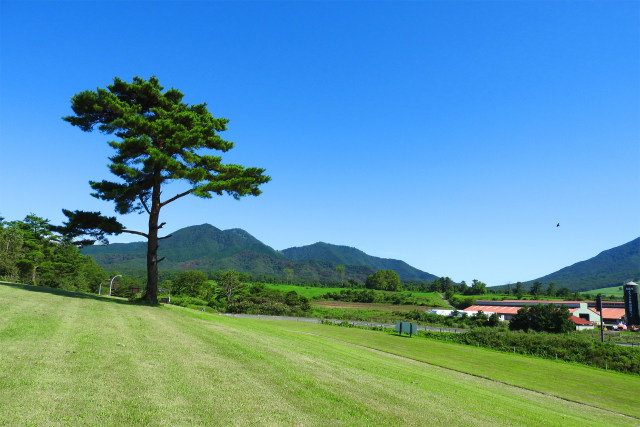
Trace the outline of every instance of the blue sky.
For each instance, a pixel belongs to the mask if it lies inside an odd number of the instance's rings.
[[[221,229],[242,228],[276,249],[324,242],[353,246],[375,256],[400,259],[427,272],[459,281],[476,279],[495,285],[536,278],[640,237],[640,3],[636,1],[445,1],[219,2],[191,1],[38,2],[0,1],[0,215],[11,221],[33,213],[60,224],[62,208],[100,211],[113,216],[113,204],[91,198],[88,180],[109,179],[107,135],[84,133],[60,119],[70,113],[70,96],[83,90],[107,86],[116,75],[124,79],[156,75],[166,88],[179,88],[189,103],[207,102],[213,115],[230,119],[224,138],[235,142],[235,148],[223,157],[228,162],[265,168],[272,178],[258,198],[186,198],[167,206],[161,215],[168,231],[207,222]],[[146,217],[134,214],[120,218],[128,228],[144,230]],[[183,188],[177,184],[164,190],[167,196]],[[131,241],[128,235],[114,238],[112,242]]]

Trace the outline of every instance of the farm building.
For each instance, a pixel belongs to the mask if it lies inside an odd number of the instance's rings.
[[[575,325],[575,329],[577,330],[581,330],[594,329],[594,324],[591,322],[582,318],[577,317],[573,315],[572,315],[570,319]]]
[[[512,307],[508,306],[486,305],[474,305],[467,308],[461,311],[471,316],[476,315],[480,310],[485,314],[490,315],[494,313],[497,313],[501,320],[510,320],[517,312],[522,306]],[[481,301],[485,303],[490,303],[487,301]]]
[[[497,313],[506,320],[513,318],[520,308],[526,305],[546,304],[563,305],[567,306],[572,316],[591,322],[600,323],[600,315],[595,306],[595,302],[589,301],[567,301],[545,300],[516,300],[488,301],[478,300],[475,304],[462,311],[469,313],[480,311],[484,312]],[[624,308],[624,302],[614,301],[603,301],[602,317],[604,325],[615,325],[624,322],[625,311]]]

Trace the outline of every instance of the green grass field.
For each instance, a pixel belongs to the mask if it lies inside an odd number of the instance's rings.
[[[613,295],[617,298],[623,298],[623,291],[621,286],[613,286],[615,287],[601,288],[592,290],[585,292],[581,292],[581,294],[588,294],[594,297],[598,294],[602,294],[603,296],[607,296]]]
[[[172,306],[154,308],[127,304],[120,300],[26,286],[0,286],[0,425],[140,425],[529,425],[640,425],[640,407],[636,391],[640,389],[640,376],[627,375],[567,364],[422,339],[412,339],[379,332],[299,322],[229,318]]]
[[[309,299],[313,299],[319,296],[329,293],[339,293],[347,289],[345,288],[329,288],[305,286],[281,284],[265,284],[268,288],[276,289],[284,293],[291,291],[294,291],[300,295]],[[409,295],[415,298],[417,302],[432,307],[446,307],[446,305],[440,296],[436,293],[412,291],[401,291],[400,294]],[[397,292],[390,292],[390,294],[394,294]],[[377,291],[380,292],[387,292],[385,291]]]

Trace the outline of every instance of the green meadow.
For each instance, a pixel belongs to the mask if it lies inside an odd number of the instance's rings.
[[[264,284],[269,288],[276,289],[284,293],[292,291],[311,300],[326,294],[329,293],[339,293],[343,291],[348,291],[354,289],[331,287],[317,287],[297,285],[281,284]],[[447,306],[442,299],[437,293],[430,292],[408,291],[395,292],[381,291],[378,290],[377,292],[382,294],[395,295],[401,294],[413,298],[416,302],[425,306],[434,307],[441,307],[446,308]],[[361,290],[365,289],[357,289]]]
[[[131,305],[121,300],[35,287],[0,284],[0,425],[204,425],[585,425],[640,425],[640,406],[637,402],[640,376],[621,374],[564,363],[367,330],[296,322],[231,318],[172,306],[151,307]]]
[[[623,291],[622,286],[616,286],[612,287],[594,289],[586,292],[582,292],[582,294],[588,294],[594,296],[598,294],[602,294],[604,296],[608,296],[612,295],[618,298],[623,298]]]

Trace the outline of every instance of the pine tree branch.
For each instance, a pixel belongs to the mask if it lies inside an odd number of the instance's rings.
[[[140,201],[146,212],[150,215],[151,215],[151,213],[149,209],[143,199],[141,194],[138,196]]]
[[[193,192],[193,189],[192,189],[185,192],[178,194],[170,199],[166,200],[166,201],[161,203],[160,206],[161,207],[162,207],[176,200],[189,194]]]
[[[142,236],[148,239],[148,234],[142,232],[131,230],[123,229],[122,232],[125,233],[134,234]]]
[[[162,237],[159,237],[158,240],[161,240],[166,239],[173,236],[172,235],[172,234]]]

